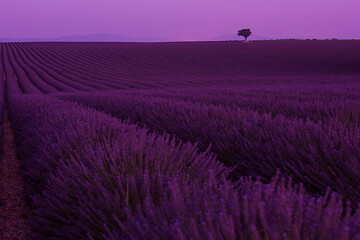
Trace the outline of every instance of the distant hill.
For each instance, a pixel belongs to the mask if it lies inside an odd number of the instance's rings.
[[[39,39],[27,38],[21,38],[17,39],[11,38],[0,38],[0,42],[22,42],[35,41],[39,41]]]
[[[145,38],[147,37],[141,38],[136,38],[125,36],[111,34],[101,33],[96,33],[98,34],[84,35],[73,35],[60,37],[55,39],[55,41],[59,41],[86,42],[164,42],[169,41],[169,40],[161,38]]]
[[[235,32],[234,34],[230,34],[224,35],[219,36],[212,39],[210,40],[213,41],[219,41],[236,40],[242,40],[245,38],[237,36]],[[252,35],[247,39],[252,40],[271,40],[272,38],[265,37],[263,36],[256,35]]]
[[[56,38],[0,38],[0,42],[31,42],[40,41],[69,42],[166,42],[171,40],[160,38],[133,38],[131,37],[118,35],[102,33],[96,33],[98,34],[82,35],[74,35],[64,36]]]

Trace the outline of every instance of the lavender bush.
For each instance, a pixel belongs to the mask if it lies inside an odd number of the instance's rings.
[[[58,167],[62,164],[68,167],[75,168],[72,163],[85,165],[94,172],[96,168],[101,171],[106,171],[100,176],[109,181],[109,176],[115,180],[120,176],[132,175],[140,171],[148,171],[151,175],[164,174],[171,176],[178,176],[180,180],[182,173],[192,178],[207,179],[207,171],[212,170],[217,175],[223,174],[228,175],[229,171],[223,167],[212,156],[205,153],[197,153],[196,146],[189,143],[177,143],[167,135],[147,134],[147,130],[139,130],[136,126],[123,123],[95,111],[83,109],[75,104],[66,103],[41,96],[25,97],[19,96],[10,101],[11,109],[10,116],[13,122],[18,143],[19,155],[23,162],[25,171],[26,193],[30,197],[42,191],[48,180],[52,177]],[[93,178],[93,174],[89,172],[87,177]],[[108,178],[103,175],[107,171]],[[94,170],[95,164],[99,164]],[[73,175],[77,172],[72,171]]]
[[[136,91],[122,92],[121,95],[135,95],[159,97],[189,101],[196,103],[202,103],[225,106],[235,109],[239,108],[258,111],[262,114],[269,113],[274,117],[280,114],[288,118],[293,119],[311,120],[317,123],[320,122],[327,124],[330,120],[337,120],[347,125],[359,125],[360,97],[358,84],[338,84],[327,86],[312,86],[292,87],[284,86],[253,88],[222,88],[204,89],[168,90]],[[109,95],[105,92],[104,95]]]
[[[24,164],[28,195],[35,214],[32,225],[42,238],[95,239],[116,239],[120,238],[147,239],[189,238],[252,239],[266,237],[273,240],[280,236],[294,236],[315,239],[319,236],[351,238],[359,234],[358,225],[351,225],[359,220],[358,212],[350,216],[349,206],[344,211],[340,197],[327,195],[318,199],[314,199],[307,195],[302,187],[293,187],[291,183],[281,182],[277,176],[268,186],[256,181],[243,179],[235,185],[222,177],[215,178],[222,173],[226,175],[228,171],[207,154],[199,154],[192,144],[176,144],[166,136],[156,135],[92,110],[83,108],[75,104],[40,96],[19,96],[10,99],[11,118],[14,124],[19,153]],[[273,219],[283,219],[279,223]],[[304,224],[295,227],[300,221]],[[298,209],[307,209],[304,213]]]
[[[352,200],[355,205],[360,201],[359,177],[360,171],[360,151],[358,147],[360,143],[360,132],[357,126],[346,127],[341,123],[333,119],[327,124],[315,123],[309,120],[305,121],[295,119],[291,120],[281,115],[274,117],[269,114],[261,114],[257,112],[238,108],[234,109],[210,104],[204,104],[154,97],[142,97],[126,95],[88,95],[68,95],[60,97],[82,103],[117,117],[144,124],[155,131],[172,133],[187,141],[198,141],[200,149],[204,150],[210,145],[213,152],[217,154],[219,160],[230,166],[237,166],[234,176],[258,176],[269,180],[279,168],[283,173],[293,176],[296,181],[303,182],[309,191],[325,193],[327,186],[340,193],[346,198]]]
[[[5,77],[0,86],[0,118],[3,112],[5,95],[16,140],[17,155],[21,160],[25,184],[24,189],[31,211],[30,224],[38,239],[322,239],[360,239],[359,178],[360,173],[359,88],[359,43],[351,41],[308,42],[304,41],[273,42],[269,41],[243,46],[232,43],[0,43],[0,75]]]

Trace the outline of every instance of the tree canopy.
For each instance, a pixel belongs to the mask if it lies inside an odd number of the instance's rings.
[[[241,29],[243,30],[239,30],[237,34],[239,36],[243,36],[247,42],[247,39],[252,33],[250,29]]]

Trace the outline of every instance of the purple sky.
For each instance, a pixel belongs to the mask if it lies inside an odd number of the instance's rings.
[[[19,38],[26,37],[43,38],[51,38],[66,35],[79,35],[97,33],[107,33],[135,37],[153,37],[166,38],[172,40],[198,40],[207,39],[226,34],[235,33],[240,28],[250,27],[255,35],[278,38],[360,38],[360,0],[0,0],[0,38],[10,37]]]

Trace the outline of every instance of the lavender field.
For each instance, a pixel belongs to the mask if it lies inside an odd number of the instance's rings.
[[[19,218],[28,230],[23,239],[200,239],[245,239],[295,239],[360,239],[360,41],[287,41],[221,42],[132,43],[0,43],[0,73],[3,79],[0,83],[1,147],[3,153],[13,148],[20,163],[21,181],[16,183],[6,176],[8,186],[17,186],[26,203]],[[12,210],[0,210],[1,224],[6,225],[6,215]],[[16,138],[12,148],[7,142],[8,131]],[[6,192],[0,186],[0,208]],[[10,161],[0,158],[0,165]]]

